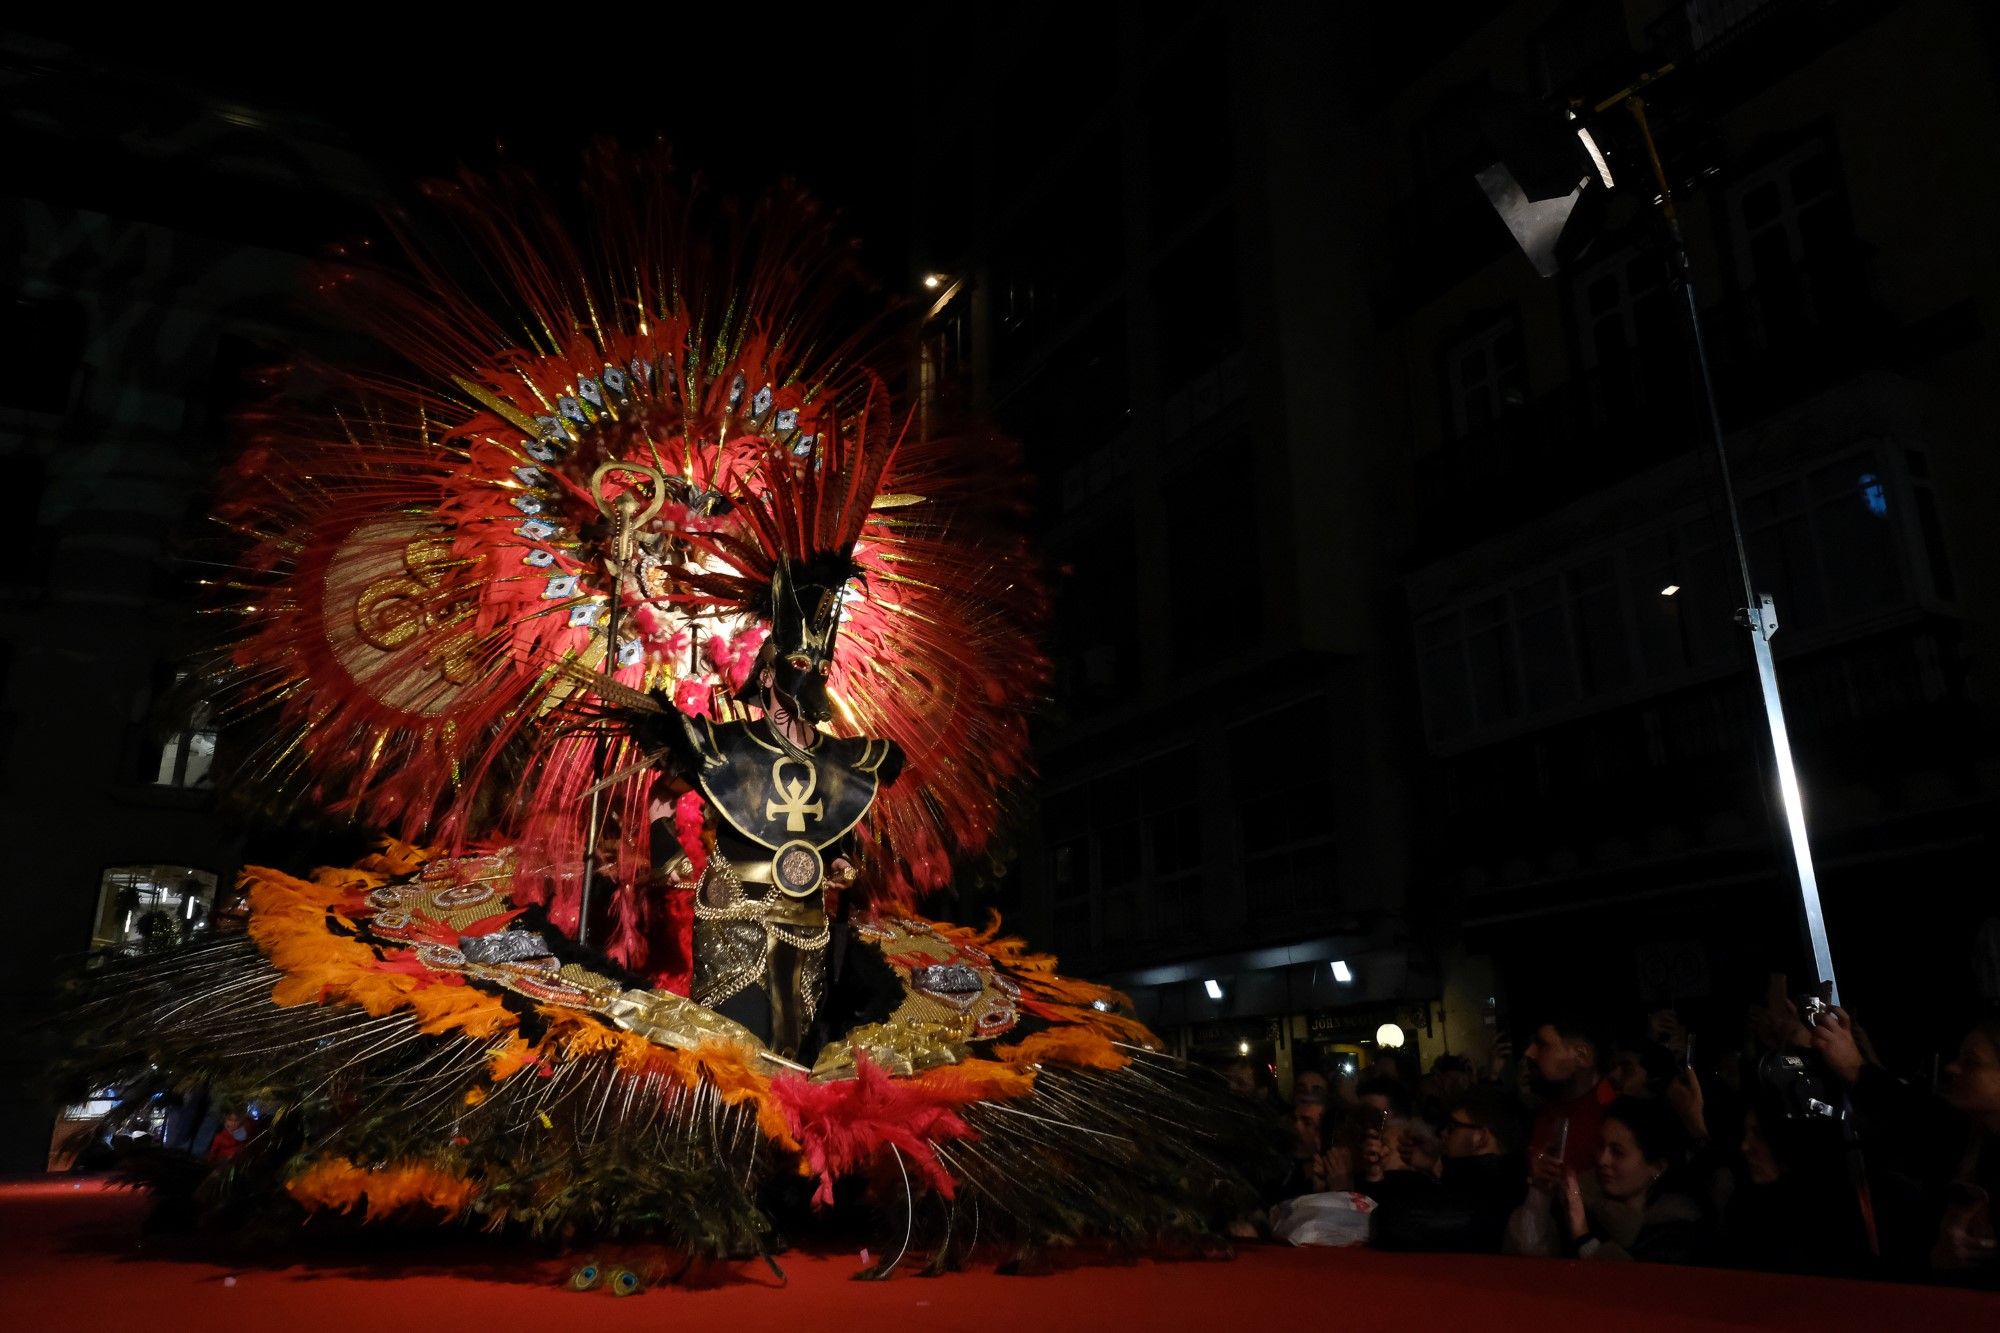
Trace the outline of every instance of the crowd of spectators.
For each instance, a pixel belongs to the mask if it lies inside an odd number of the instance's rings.
[[[1742,1040],[1716,1044],[1705,1061],[1672,1010],[1654,1012],[1627,1032],[1605,1031],[1592,1016],[1542,1013],[1518,1055],[1503,1034],[1483,1063],[1444,1054],[1419,1078],[1386,1053],[1356,1075],[1348,1062],[1297,1071],[1287,1108],[1246,1060],[1231,1072],[1240,1092],[1289,1115],[1293,1146],[1290,1172],[1273,1194],[1272,1231],[1302,1240],[1295,1222],[1316,1208],[1345,1210],[1347,1230],[1334,1234],[1393,1250],[1494,1253],[1730,1266],[1813,1274],[1947,1280],[2000,1286],[1992,1200],[2000,1185],[2000,1018],[1974,1024],[1933,1086],[1890,1074],[1848,1012],[1811,997],[1794,999],[1779,985],[1750,1014]]]

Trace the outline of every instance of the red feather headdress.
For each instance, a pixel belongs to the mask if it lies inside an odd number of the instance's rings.
[[[315,368],[338,385],[339,406],[275,407],[263,414],[229,481],[222,517],[248,539],[247,576],[229,586],[243,620],[222,684],[238,710],[275,724],[244,776],[410,839],[516,846],[514,893],[575,928],[591,788],[610,774],[600,858],[612,881],[610,954],[643,969],[654,907],[645,890],[653,781],[637,742],[592,695],[593,675],[705,712],[743,683],[764,637],[770,581],[780,562],[844,552],[854,564],[829,692],[838,732],[897,741],[908,763],[859,831],[875,896],[900,908],[949,880],[954,858],[981,853],[994,831],[1002,791],[1029,771],[1025,710],[1043,690],[1048,666],[1033,642],[1046,596],[1023,539],[1017,455],[996,435],[917,436],[880,370],[879,318],[843,339],[828,332],[864,289],[827,218],[798,195],[777,192],[746,213],[678,188],[662,157],[594,156],[588,193],[595,247],[588,258],[547,198],[520,177],[464,178],[431,191],[480,264],[477,290],[402,227],[411,273],[348,265],[328,273],[327,293],[390,354],[387,366]]]

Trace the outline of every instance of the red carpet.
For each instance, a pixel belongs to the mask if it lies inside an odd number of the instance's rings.
[[[737,1265],[704,1290],[665,1287],[622,1299],[603,1292],[571,1293],[557,1285],[567,1267],[537,1266],[497,1247],[468,1244],[447,1255],[431,1248],[400,1261],[381,1255],[226,1265],[182,1238],[146,1238],[139,1231],[145,1200],[94,1181],[47,1178],[0,1185],[0,1328],[12,1333],[112,1327],[289,1333],[480,1330],[706,1329],[723,1331],[869,1329],[884,1333],[1001,1329],[1143,1333],[1188,1329],[1230,1333],[1533,1329],[1541,1333],[1601,1333],[1661,1329],[1920,1329],[1925,1333],[2000,1328],[2000,1298],[1960,1291],[1674,1268],[1478,1257],[1451,1259],[1249,1245],[1234,1259],[1073,1268],[1045,1278],[1002,1278],[984,1268],[934,1279],[900,1275],[882,1283],[852,1283],[857,1255],[786,1255],[784,1288],[762,1265]]]

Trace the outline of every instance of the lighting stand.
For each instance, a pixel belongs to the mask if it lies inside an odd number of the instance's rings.
[[[1796,870],[1799,897],[1819,979],[1827,986],[1830,1003],[1840,1003],[1836,974],[1803,811],[1802,800],[1770,645],[1778,626],[1772,597],[1755,592],[1691,270],[1691,264],[1679,223],[1672,190],[1652,136],[1639,90],[1658,75],[1652,75],[1598,103],[1595,109],[1600,113],[1620,105],[1632,115],[1640,132],[1659,193],[1657,202],[1669,241],[1670,257],[1682,296],[1703,417],[1713,448],[1744,599],[1737,617],[1750,636]]]

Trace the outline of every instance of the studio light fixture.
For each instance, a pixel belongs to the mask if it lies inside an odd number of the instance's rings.
[[[1394,1023],[1384,1023],[1376,1031],[1376,1044],[1385,1049],[1400,1049],[1405,1043],[1403,1028]]]
[[[1611,188],[1613,174],[1597,141],[1572,113],[1535,105],[1508,104],[1486,115],[1484,129],[1497,151],[1497,160],[1474,175],[1484,194],[1540,275],[1550,277],[1582,256],[1596,237],[1604,193]]]
[[[1221,984],[1218,980],[1211,978],[1204,981],[1204,987],[1207,995],[1211,1000],[1220,1001],[1224,993]]]
[[[1660,589],[1660,595],[1664,597],[1670,597],[1674,596],[1681,590],[1680,585],[1674,584],[1669,584]]]
[[[1345,960],[1333,960],[1331,964],[1332,973],[1336,981],[1342,984],[1352,984],[1355,976]]]
[[[1246,1041],[1239,1041],[1238,1046],[1239,1054],[1247,1056],[1250,1052],[1250,1044]]]
[[[943,279],[941,275],[933,273],[925,275],[922,281],[926,289],[935,290],[942,285]]]

